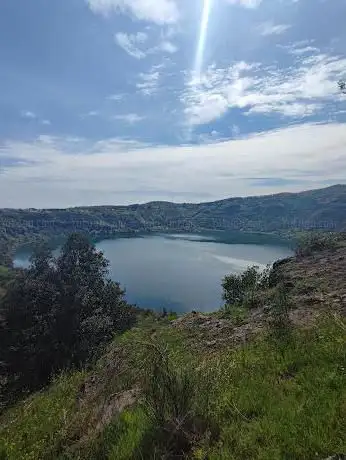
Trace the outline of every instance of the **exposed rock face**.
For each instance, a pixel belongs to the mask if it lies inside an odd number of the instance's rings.
[[[346,314],[346,246],[333,250],[328,250],[317,253],[311,256],[286,258],[275,263],[273,267],[273,271],[270,282],[272,288],[279,282],[282,282],[291,300],[292,308],[290,312],[290,319],[293,324],[300,326],[309,326],[322,313],[328,312]],[[172,322],[172,326],[187,331],[191,341],[191,345],[202,346],[213,349],[221,346],[241,344],[265,328],[272,309],[269,303],[261,307],[249,311],[248,315],[240,325],[235,323],[231,318],[225,318],[199,313],[195,311],[183,316]]]
[[[310,256],[306,256],[302,258],[295,258],[287,259],[276,265],[277,274],[282,277],[290,295],[293,297],[293,303],[298,310],[303,309],[306,311],[313,310],[317,311],[329,309],[346,315],[346,247],[342,247],[337,249],[318,252]]]

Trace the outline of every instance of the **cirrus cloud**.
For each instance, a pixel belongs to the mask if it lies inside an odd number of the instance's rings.
[[[266,67],[259,63],[252,63],[238,62],[226,68],[220,68],[215,65],[209,66],[205,73],[197,80],[188,75],[187,88],[182,94],[181,99],[185,107],[185,114],[190,125],[198,125],[208,123],[219,118],[233,108],[243,109],[248,114],[260,113],[265,114],[277,113],[287,117],[305,117],[315,114],[329,102],[337,101],[340,97],[336,82],[346,74],[346,58],[336,55],[317,54],[307,57],[300,57],[291,68],[279,69],[275,67]]]
[[[176,2],[173,0],[86,0],[91,10],[95,13],[106,15],[119,12],[128,13],[140,20],[152,22],[159,24],[169,24],[177,22],[179,15],[179,11]]]

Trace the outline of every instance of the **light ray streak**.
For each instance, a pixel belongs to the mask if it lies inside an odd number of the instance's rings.
[[[202,69],[206,43],[210,16],[211,9],[213,0],[204,0],[203,12],[201,21],[199,38],[198,43],[196,54],[194,70],[194,78],[196,79],[196,83],[200,82],[200,78]]]

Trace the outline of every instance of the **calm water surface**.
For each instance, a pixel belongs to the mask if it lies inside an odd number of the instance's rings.
[[[221,297],[221,281],[224,275],[231,273],[240,273],[250,265],[256,264],[262,267],[279,259],[291,255],[291,250],[284,246],[248,244],[227,244],[209,240],[204,242],[200,235],[165,235],[133,238],[123,238],[102,241],[96,244],[97,248],[103,251],[110,263],[110,274],[113,279],[120,282],[122,286],[126,288],[128,301],[145,308],[165,309],[172,309],[178,312],[184,312],[193,310],[210,311],[219,308],[222,302]],[[28,266],[28,253],[17,253],[15,260],[16,266]]]

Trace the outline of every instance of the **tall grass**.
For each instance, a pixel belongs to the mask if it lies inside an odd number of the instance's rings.
[[[209,351],[202,347],[193,353],[187,348],[188,338],[168,325],[157,326],[153,337],[153,327],[141,328],[128,332],[122,340],[131,366],[126,372],[139,373],[142,386],[142,399],[133,407],[116,416],[100,435],[97,444],[92,438],[81,454],[69,454],[68,443],[74,442],[68,432],[72,413],[79,410],[75,403],[82,376],[69,377],[65,376],[48,390],[33,397],[23,405],[12,410],[3,417],[1,433],[3,450],[10,459],[55,459],[130,460],[188,458],[218,460],[322,460],[338,453],[346,453],[346,380],[345,376],[346,358],[345,323],[341,317],[324,317],[310,330],[291,330],[290,337],[283,346],[266,336],[238,348]],[[142,342],[151,340],[155,346],[145,348]],[[163,341],[170,345],[163,349],[158,344]]]

